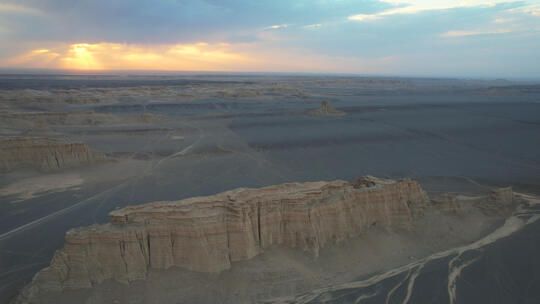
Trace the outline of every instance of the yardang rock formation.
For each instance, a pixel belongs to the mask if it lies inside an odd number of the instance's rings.
[[[128,207],[110,212],[111,223],[77,228],[67,231],[65,247],[55,253],[50,265],[36,274],[32,282],[26,286],[16,299],[14,303],[29,303],[43,292],[89,288],[108,279],[126,283],[146,278],[151,269],[165,269],[177,267],[199,272],[218,273],[232,267],[232,263],[253,258],[272,246],[279,245],[300,249],[317,256],[320,249],[333,243],[361,235],[374,226],[393,227],[412,229],[415,218],[421,217],[428,206],[433,206],[444,211],[456,212],[460,207],[450,195],[438,201],[431,201],[418,183],[410,179],[403,179],[398,181],[367,176],[350,183],[345,181],[292,183],[255,189],[241,188],[210,196],[190,198],[178,201],[164,201]],[[514,203],[511,188],[501,188],[474,200],[481,204],[496,205],[504,209]]]
[[[293,183],[254,189],[241,188],[211,196],[190,198],[178,201],[158,202],[128,207],[111,212],[112,223],[72,229],[67,233],[65,247],[55,253],[50,266],[40,271],[20,296],[24,298],[40,290],[55,290],[87,288],[108,279],[126,282],[145,278],[150,268],[165,269],[175,266],[199,272],[218,273],[231,267],[231,263],[252,258],[272,245],[282,245],[300,249],[317,255],[320,249],[331,243],[360,235],[374,225],[410,228],[415,213],[430,204],[428,197],[417,182],[407,179],[396,181],[365,177],[366,182],[353,184],[345,181]]]
[[[39,137],[10,137],[0,139],[0,172],[7,172],[21,168],[29,168],[36,169],[40,171],[50,171],[90,164],[98,161],[102,161],[108,159],[104,153],[93,150],[85,143],[70,143],[59,140]]]
[[[342,116],[347,114],[345,112],[334,109],[330,102],[325,100],[323,100],[319,109],[314,110],[309,112],[310,115],[317,116]]]

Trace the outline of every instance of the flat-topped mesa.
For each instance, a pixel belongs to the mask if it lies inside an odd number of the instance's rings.
[[[293,183],[254,189],[242,188],[210,196],[190,198],[178,201],[158,202],[128,207],[111,212],[112,223],[72,229],[67,233],[65,247],[56,252],[50,266],[37,274],[32,284],[50,289],[80,288],[89,287],[106,279],[112,278],[124,282],[145,278],[150,268],[165,269],[174,266],[201,272],[216,273],[230,268],[232,262],[250,259],[273,245],[282,245],[301,249],[317,255],[320,249],[331,243],[360,235],[371,227],[377,225],[411,228],[414,210],[423,208],[429,204],[429,198],[417,182],[407,179],[396,181],[365,177],[362,182],[350,183],[345,181]]]
[[[90,149],[86,143],[77,142],[71,143],[56,139],[37,137],[9,137],[0,139],[0,172],[7,172],[21,168],[30,168],[42,171],[52,171],[89,164],[108,159],[104,153]]]

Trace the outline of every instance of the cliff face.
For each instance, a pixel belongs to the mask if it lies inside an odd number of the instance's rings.
[[[11,137],[0,139],[0,172],[6,172],[21,168],[31,168],[43,171],[51,171],[88,164],[98,161],[107,159],[104,153],[90,149],[86,143],[67,143],[59,140],[36,137]]]
[[[343,181],[286,184],[257,189],[238,189],[211,196],[191,198],[179,201],[153,203],[116,210],[110,213],[112,220],[110,224],[89,226],[71,230],[67,233],[65,247],[56,252],[50,266],[39,272],[30,286],[26,288],[26,293],[40,289],[53,290],[84,288],[111,278],[123,282],[145,278],[149,268],[164,269],[175,266],[195,271],[216,273],[230,268],[232,262],[249,259],[261,253],[266,248],[278,244],[301,249],[317,255],[319,250],[330,243],[356,236],[375,225],[409,228],[412,224],[413,210],[420,210],[429,204],[429,199],[417,182],[407,179],[399,181],[383,180],[367,177],[374,183],[367,185],[353,184]]]

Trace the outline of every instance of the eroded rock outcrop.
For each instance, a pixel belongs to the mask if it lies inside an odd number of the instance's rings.
[[[494,215],[498,215],[508,213],[512,211],[516,202],[514,198],[513,191],[511,187],[507,187],[503,188],[492,189],[483,200],[479,200],[478,206],[485,214]]]
[[[272,98],[277,95],[299,97],[305,97],[309,94],[304,90],[301,78],[291,85],[289,78],[285,81],[258,81],[254,82],[251,80],[238,82],[234,81],[206,81],[188,80],[191,84],[153,85],[143,85],[132,87],[117,87],[66,89],[28,89],[0,90],[0,104],[18,106],[22,104],[39,106],[60,104],[69,105],[108,104],[122,102],[137,102],[143,100],[156,100],[164,102],[183,100],[196,100],[210,98]]]
[[[27,286],[19,299],[24,299],[40,290],[57,290],[87,288],[108,279],[126,282],[145,278],[150,268],[165,269],[175,266],[199,272],[218,273],[231,267],[231,263],[252,258],[271,246],[280,245],[296,248],[318,255],[319,250],[331,243],[360,235],[375,225],[410,228],[415,214],[412,210],[425,208],[429,203],[428,197],[417,182],[407,179],[396,181],[365,177],[363,183],[352,184],[345,181],[294,183],[255,189],[242,188],[206,197],[198,197],[175,201],[160,202],[128,207],[110,212],[111,223],[73,229],[67,233],[65,247],[56,252],[50,266],[39,272],[34,278],[33,283]]]
[[[474,196],[468,196],[456,193],[445,193],[437,196],[431,199],[431,205],[442,211],[450,213],[456,213],[458,214],[464,211],[462,205],[471,204],[486,215],[501,215],[508,214],[513,211],[516,201],[511,187],[507,187],[503,188],[495,188],[489,191],[486,195]]]
[[[5,138],[0,138],[0,172],[7,172],[21,168],[29,168],[44,171],[50,171],[90,164],[108,159],[104,153],[93,150],[85,143],[72,143],[54,139],[38,137],[9,137]]]
[[[42,111],[38,112],[34,111],[8,111],[4,110],[0,112],[0,119],[5,123],[13,125],[24,125],[25,122],[38,123],[46,125],[98,125],[121,124],[150,123],[160,122],[165,120],[164,116],[147,113],[136,115],[116,115],[109,113],[97,113],[91,110],[59,111]]]
[[[315,110],[309,112],[310,115],[317,116],[342,116],[347,114],[345,112],[334,109],[330,102],[325,100],[321,102],[321,105],[319,109]]]
[[[513,203],[513,192],[511,187],[506,187],[504,188],[500,188],[491,190],[488,195],[488,202],[495,204],[509,205]]]
[[[431,202],[435,207],[445,212],[454,213],[459,213],[461,210],[460,202],[459,201],[457,195],[449,193],[444,193],[432,199]]]

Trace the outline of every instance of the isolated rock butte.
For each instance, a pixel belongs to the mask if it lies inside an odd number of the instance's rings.
[[[282,245],[301,249],[317,256],[320,249],[331,243],[360,235],[374,225],[401,227],[407,229],[412,228],[413,210],[421,210],[429,204],[429,198],[417,182],[407,179],[396,181],[364,177],[373,182],[368,186],[354,185],[345,181],[293,183],[254,189],[241,188],[211,196],[190,198],[178,201],[158,202],[123,208],[110,213],[111,223],[73,229],[67,232],[65,247],[55,253],[50,266],[40,271],[19,297],[21,301],[41,290],[49,291],[71,289],[88,288],[107,279],[127,282],[145,278],[150,268],[165,269],[175,266],[199,272],[218,273],[230,268],[232,262],[249,259],[259,254],[272,245]]]
[[[341,116],[346,115],[346,113],[338,110],[334,109],[329,101],[323,100],[319,109],[308,112],[312,115],[317,116]]]
[[[43,171],[51,171],[84,165],[107,159],[104,153],[93,150],[85,143],[70,143],[59,140],[39,137],[10,137],[6,138],[0,138],[0,172],[8,172],[20,168],[31,168]]]

